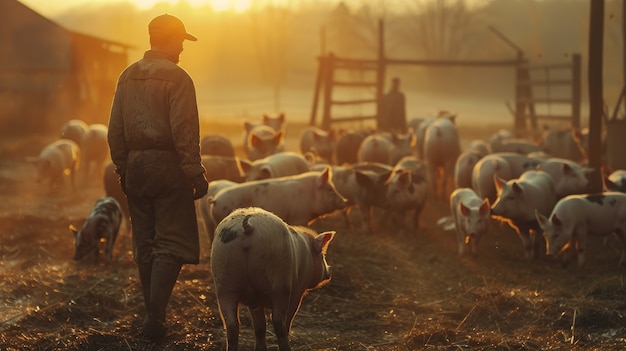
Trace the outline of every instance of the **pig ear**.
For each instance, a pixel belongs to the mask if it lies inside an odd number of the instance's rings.
[[[274,145],[278,145],[282,142],[284,134],[284,129],[281,129],[274,135],[273,140]]]
[[[503,187],[506,182],[505,180],[499,177],[498,177],[495,173],[493,177],[495,186],[498,193],[500,193]]]
[[[248,173],[252,167],[252,163],[247,160],[241,159],[238,158],[237,161],[239,168],[243,174],[244,175]]]
[[[482,216],[487,216],[490,212],[490,205],[489,198],[485,198],[479,209],[479,214]]]
[[[566,163],[564,163],[563,162],[562,167],[563,174],[568,175],[572,173],[572,169],[570,165]]]
[[[257,147],[262,141],[262,139],[258,137],[258,135],[251,133],[249,136],[248,141],[248,145],[254,148],[255,147]]]
[[[563,223],[561,219],[555,214],[552,217],[551,222],[552,220],[553,225],[557,226],[561,226]]]
[[[545,216],[540,213],[535,209],[535,216],[539,225],[541,228],[545,228],[546,224],[548,220]]]
[[[331,167],[326,167],[322,172],[318,179],[318,187],[321,187],[329,182],[332,176],[332,174]]]
[[[285,119],[285,113],[283,112],[281,112],[278,118],[279,122],[282,124],[284,123]]]
[[[393,172],[394,171],[387,171],[389,172],[385,172],[379,175],[378,182],[383,184],[387,184],[391,179]]]
[[[519,194],[519,193],[523,193],[523,189],[521,188],[517,182],[513,182],[512,187],[512,188],[515,192]]]
[[[244,127],[245,131],[249,133],[252,130],[254,126],[253,127],[252,123],[246,121],[245,123],[244,121]]]
[[[327,253],[328,246],[331,240],[333,239],[336,232],[334,231],[330,231],[319,234],[315,239],[315,248],[316,252],[319,252],[323,255]]]
[[[271,172],[269,168],[265,166],[259,170],[259,175],[258,179],[260,180],[263,179],[267,179],[272,178]]]
[[[411,184],[412,180],[411,179],[411,172],[409,171],[403,171],[399,176],[399,178],[398,179],[401,184],[405,186],[409,184]]]
[[[355,178],[356,182],[360,187],[365,188],[372,186],[372,182],[370,178],[365,174],[359,171],[355,171]]]
[[[262,117],[263,123],[266,124],[269,122],[270,118],[267,114],[264,114]]]
[[[69,227],[70,232],[72,233],[75,239],[76,239],[78,232],[77,228],[74,225],[70,224]]]
[[[459,203],[459,208],[462,215],[462,216],[466,217],[469,216],[470,212],[470,209],[462,203]]]

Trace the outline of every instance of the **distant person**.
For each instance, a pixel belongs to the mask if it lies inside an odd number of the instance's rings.
[[[400,80],[397,76],[392,79],[392,84],[390,89],[384,97],[382,111],[378,121],[378,129],[386,131],[401,133],[406,133],[407,129],[405,97],[404,93],[400,91]]]
[[[206,194],[208,185],[201,162],[199,139],[199,121],[195,89],[192,79],[187,72],[177,65],[184,40],[197,41],[196,37],[186,32],[183,22],[175,16],[165,14],[154,18],[148,25],[151,49],[146,51],[142,59],[130,65],[119,77],[110,115],[108,137],[111,154],[122,188],[127,196],[132,224],[133,257],[137,264],[146,310],[143,326],[143,335],[155,341],[164,337],[167,331],[165,320],[167,305],[182,265],[199,263],[199,238],[194,200]]]

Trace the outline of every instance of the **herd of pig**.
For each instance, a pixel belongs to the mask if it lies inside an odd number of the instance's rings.
[[[300,152],[285,150],[284,141],[287,130],[284,115],[263,118],[259,123],[244,123],[243,157],[236,156],[232,140],[220,134],[203,135],[200,147],[209,187],[208,193],[197,204],[198,215],[212,243],[211,262],[221,314],[226,328],[229,346],[236,347],[238,330],[237,305],[247,303],[253,316],[257,345],[264,345],[265,320],[257,307],[273,308],[274,326],[281,350],[289,349],[287,336],[292,320],[306,291],[323,284],[331,276],[324,255],[335,232],[316,233],[307,228],[315,219],[335,213],[342,214],[348,229],[372,234],[374,217],[381,226],[391,219],[392,230],[407,235],[416,235],[420,227],[420,214],[429,202],[449,202],[452,221],[457,234],[458,254],[477,254],[479,242],[493,219],[505,221],[519,234],[525,259],[532,259],[540,248],[552,256],[569,251],[564,256],[567,261],[576,254],[579,266],[584,263],[585,244],[589,237],[615,234],[621,246],[620,265],[625,261],[626,207],[626,171],[616,170],[605,178],[605,192],[587,194],[587,155],[583,137],[573,129],[545,131],[541,142],[513,138],[510,132],[502,130],[486,140],[474,140],[462,151],[455,115],[444,112],[433,118],[412,120],[410,133],[400,134],[363,130],[337,132],[308,127],[300,134]],[[40,180],[48,179],[53,190],[63,186],[64,175],[69,175],[72,187],[76,188],[74,176],[79,166],[86,178],[104,174],[105,197],[97,200],[81,231],[75,230],[75,260],[97,250],[99,242],[108,242],[104,255],[110,261],[113,244],[123,218],[130,224],[127,202],[108,158],[105,125],[87,125],[74,119],[62,127],[61,138],[45,147],[38,156],[28,160],[37,166]],[[351,209],[359,211],[360,223],[351,223]]]

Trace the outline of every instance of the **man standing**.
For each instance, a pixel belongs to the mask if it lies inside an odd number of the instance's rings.
[[[397,76],[392,79],[392,85],[388,93],[384,96],[383,107],[383,112],[378,124],[378,128],[382,130],[400,133],[406,133],[407,129],[405,99],[405,95],[400,90],[400,80]]]
[[[127,195],[132,224],[133,255],[138,268],[146,310],[142,334],[154,340],[162,339],[166,334],[165,316],[168,302],[182,265],[199,263],[199,240],[194,200],[206,194],[208,185],[201,162],[199,143],[199,118],[194,84],[187,72],[177,65],[184,40],[197,41],[196,37],[186,32],[183,22],[175,16],[166,14],[156,17],[148,24],[151,50],[146,51],[142,59],[128,66],[119,78],[110,115],[108,138],[111,154],[122,188]]]

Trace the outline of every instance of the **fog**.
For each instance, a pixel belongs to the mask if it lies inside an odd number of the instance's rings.
[[[186,42],[180,65],[192,75],[197,87],[200,112],[203,118],[230,118],[255,119],[263,113],[282,111],[291,119],[308,120],[312,106],[318,56],[324,52],[332,52],[338,56],[371,59],[376,58],[378,19],[383,19],[385,27],[385,55],[390,58],[463,60],[492,60],[515,59],[516,51],[488,29],[493,26],[522,50],[532,64],[569,62],[572,53],[581,53],[583,58],[583,98],[587,96],[586,75],[589,2],[569,0],[501,0],[485,1],[483,6],[468,6],[464,1],[435,0],[418,2],[409,1],[289,2],[284,7],[258,6],[241,13],[215,12],[208,6],[193,8],[183,1],[176,5],[160,4],[149,10],[140,10],[129,4],[94,4],[71,9],[51,19],[67,29],[132,45],[128,63],[138,59],[148,47],[147,23],[155,16],[167,12],[183,18],[188,30],[200,39],[196,42]],[[440,109],[452,110],[475,119],[512,118],[505,104],[514,100],[514,71],[512,67],[455,67],[389,66],[386,77],[400,76],[407,99],[409,117],[430,116]],[[614,106],[622,85],[621,1],[607,1],[605,24],[605,98],[609,106]],[[343,93],[355,98],[371,97],[374,92],[356,88]],[[348,108],[345,114],[368,113],[366,106]],[[583,117],[589,113],[583,108]]]

